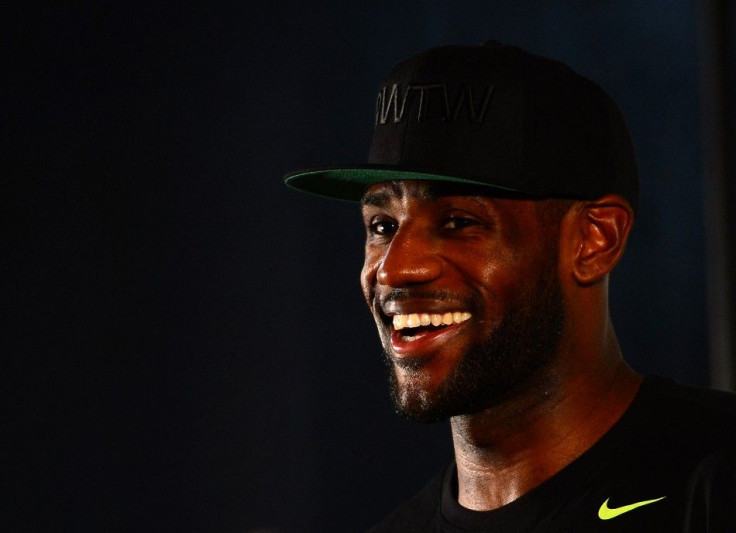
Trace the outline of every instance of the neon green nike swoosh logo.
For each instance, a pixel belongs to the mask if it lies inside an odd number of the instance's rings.
[[[612,509],[608,507],[609,498],[601,506],[599,510],[598,515],[601,520],[607,520],[612,519],[635,509],[647,505],[663,500],[666,497],[661,497],[656,499],[641,501],[628,505]]]

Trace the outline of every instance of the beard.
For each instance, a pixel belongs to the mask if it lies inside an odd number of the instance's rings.
[[[457,415],[477,413],[500,403],[555,358],[565,320],[565,305],[557,272],[556,251],[550,250],[549,257],[545,258],[537,282],[526,295],[508,310],[497,327],[483,340],[472,346],[460,360],[436,390],[430,391],[423,387],[421,368],[409,369],[415,375],[403,386],[399,384],[395,371],[390,371],[390,393],[396,411],[403,416],[424,423],[432,423]],[[390,367],[394,364],[385,348],[385,359]]]

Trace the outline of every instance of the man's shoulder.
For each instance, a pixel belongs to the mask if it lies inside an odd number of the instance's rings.
[[[703,405],[707,405],[715,408],[728,410],[736,408],[736,393],[700,386],[683,384],[671,378],[651,375],[645,378],[645,383],[668,394],[670,398],[676,398],[682,401],[690,402]]]
[[[426,532],[431,530],[431,525],[435,518],[440,505],[443,479],[446,469],[436,475],[415,495],[403,503],[376,525],[369,529],[367,533],[412,532]]]
[[[647,377],[641,392],[641,401],[632,406],[631,424],[626,424],[626,434],[632,438],[629,459],[638,458],[652,467],[659,464],[664,471],[690,475],[713,456],[720,457],[724,452],[728,457],[736,453],[736,394],[707,388],[680,384],[668,378]]]
[[[645,391],[648,398],[644,399],[643,406],[649,413],[650,417],[661,420],[664,426],[671,427],[674,431],[690,433],[703,433],[707,435],[733,433],[736,429],[736,394],[728,392],[701,387],[680,384],[671,379],[651,376],[645,380]]]

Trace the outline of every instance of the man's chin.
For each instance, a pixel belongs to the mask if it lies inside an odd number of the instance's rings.
[[[394,402],[395,406],[395,412],[406,419],[425,424],[432,424],[449,419],[452,415],[441,413],[433,409],[429,406],[420,403],[406,402]]]
[[[403,379],[399,382],[396,372],[408,373],[406,371],[395,369],[391,374],[390,387],[390,394],[396,413],[404,417],[419,422],[427,424],[438,422],[450,418],[454,413],[449,413],[440,408],[440,403],[436,397],[436,393],[428,389],[427,379],[421,376],[421,372],[408,370],[413,376]]]

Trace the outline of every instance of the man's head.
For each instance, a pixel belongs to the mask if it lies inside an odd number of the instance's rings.
[[[495,43],[477,47],[447,47],[430,50],[396,65],[377,93],[374,137],[368,164],[297,172],[286,177],[287,184],[296,188],[341,199],[360,200],[366,231],[365,262],[361,277],[364,296],[374,316],[392,374],[392,394],[400,411],[423,422],[483,410],[583,361],[566,362],[566,352],[580,355],[607,321],[606,278],[622,254],[637,202],[637,176],[633,150],[623,118],[611,99],[597,86],[560,63]]]
[[[363,198],[362,211],[366,233],[365,260],[361,280],[364,296],[373,314],[392,373],[392,396],[399,411],[413,418],[427,422],[489,408],[546,365],[556,352],[565,319],[564,301],[558,277],[558,225],[567,201],[491,197],[474,187],[413,181],[402,181],[372,186]]]

